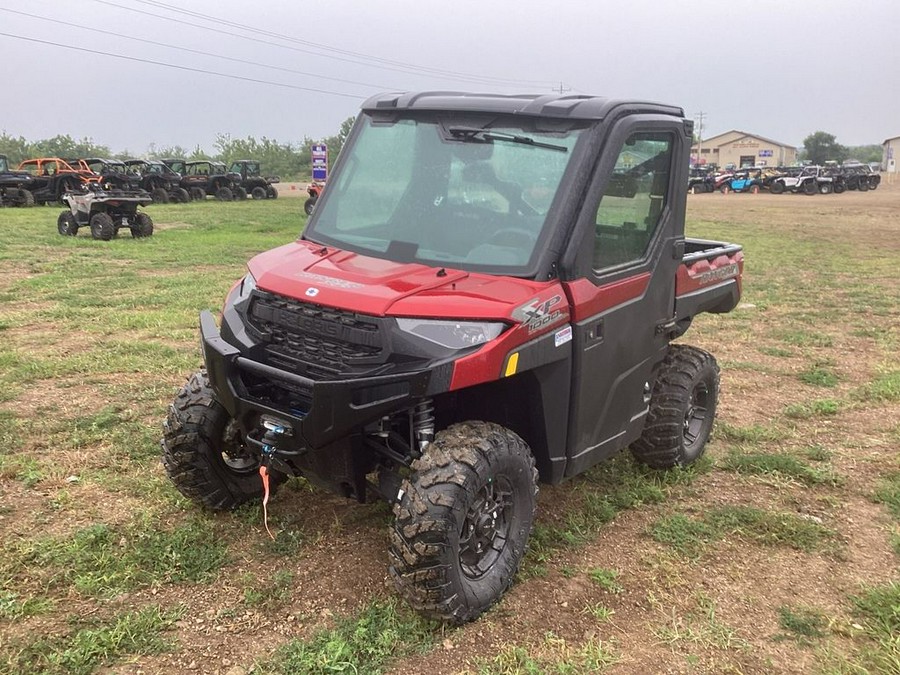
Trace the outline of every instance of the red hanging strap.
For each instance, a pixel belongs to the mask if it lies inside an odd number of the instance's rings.
[[[270,495],[269,475],[268,468],[264,465],[259,466],[259,472],[262,480],[263,490],[263,500],[262,502],[265,528],[271,539],[274,541],[275,537],[270,530],[267,521],[267,506]]]

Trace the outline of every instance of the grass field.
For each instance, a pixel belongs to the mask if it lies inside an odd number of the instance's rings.
[[[494,675],[521,673],[900,673],[900,185],[883,185],[877,192],[825,196],[691,195],[688,235],[742,242],[747,256],[743,305],[730,315],[701,317],[683,339],[715,353],[723,370],[719,418],[705,459],[691,470],[661,473],[644,470],[624,455],[562,486],[541,488],[537,526],[518,582],[500,605],[474,624],[452,630],[419,619],[397,601],[386,574],[388,508],[350,504],[294,479],[269,507],[278,539],[267,539],[256,504],[228,514],[209,514],[188,503],[167,483],[159,459],[160,425],[173,394],[200,362],[196,324],[199,309],[216,309],[252,254],[295,239],[305,222],[301,200],[150,206],[158,231],[145,241],[126,235],[107,243],[56,234],[57,208],[0,209],[0,673],[462,673]]]

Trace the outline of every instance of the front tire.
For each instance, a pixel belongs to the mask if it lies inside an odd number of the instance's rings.
[[[304,206],[304,211],[307,216],[310,216],[314,212],[317,199],[310,198],[305,201]]]
[[[231,189],[227,187],[221,187],[216,190],[215,195],[215,199],[219,201],[228,202],[233,201],[234,197],[233,193]]]
[[[205,189],[197,187],[193,187],[190,192],[192,201],[205,201],[207,194]]]
[[[635,458],[653,468],[661,469],[690,465],[702,456],[712,428],[716,410],[719,386],[719,371],[715,358],[706,351],[685,345],[672,345],[666,358],[661,365],[651,397],[648,415],[642,435],[630,448]]]
[[[167,192],[164,188],[159,187],[152,190],[151,195],[152,199],[154,203],[163,204],[169,203],[169,196]]]
[[[61,236],[76,236],[78,231],[78,224],[76,218],[70,211],[66,210],[61,212],[58,218],[58,231]]]
[[[186,204],[192,200],[189,192],[184,188],[179,187],[172,190],[172,200],[173,202]]]
[[[248,196],[248,191],[243,187],[239,186],[233,189],[235,199],[238,201],[242,201],[247,200]]]
[[[162,440],[162,461],[167,474],[180,493],[199,504],[214,510],[229,510],[254,499],[260,499],[263,493],[262,482],[259,473],[259,457],[246,446],[234,421],[217,400],[204,369],[190,377],[169,408]],[[273,492],[286,477],[279,472],[270,472],[270,487]]]
[[[526,549],[533,524],[538,489],[535,462],[528,445],[515,433],[495,423],[471,421],[454,425],[438,433],[434,441],[412,465],[412,473],[402,482],[398,501],[394,507],[395,520],[390,535],[390,573],[399,591],[413,608],[427,616],[455,624],[471,621],[495,603],[512,584]]]
[[[266,194],[267,198],[272,199],[278,199],[278,192],[276,188],[272,185],[268,185],[266,188]]]
[[[266,190],[264,187],[258,186],[252,189],[251,195],[254,200],[261,200],[267,198]]]

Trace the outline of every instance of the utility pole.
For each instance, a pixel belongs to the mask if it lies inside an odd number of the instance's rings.
[[[696,113],[695,118],[698,122],[697,127],[698,147],[697,160],[696,164],[699,165],[701,162],[702,142],[704,122],[706,115],[704,111]]]
[[[565,87],[563,82],[561,80],[558,88],[552,88],[552,91],[558,92],[561,95],[570,91],[571,91],[571,87]]]

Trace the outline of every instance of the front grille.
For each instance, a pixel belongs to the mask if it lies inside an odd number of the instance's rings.
[[[340,376],[356,366],[381,363],[384,350],[382,324],[378,318],[300,301],[256,289],[247,314],[251,325],[262,334],[269,363],[313,378]]]

